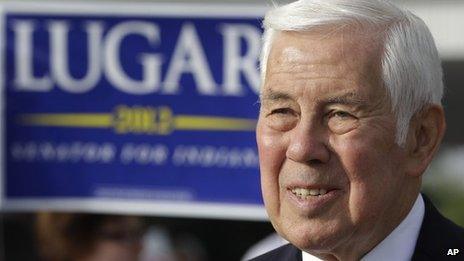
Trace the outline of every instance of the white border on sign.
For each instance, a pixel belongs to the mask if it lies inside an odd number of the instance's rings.
[[[221,219],[262,221],[269,220],[263,205],[203,203],[175,202],[170,201],[114,199],[84,199],[80,198],[66,199],[39,199],[35,198],[17,199],[6,199],[3,177],[6,171],[3,164],[3,155],[1,150],[0,155],[0,210],[8,212],[19,211],[44,211],[51,210],[56,211],[102,213],[150,215],[172,217],[210,218]],[[226,4],[194,4],[174,3],[170,4],[156,3],[91,3],[36,2],[23,1],[19,2],[0,3],[0,52],[1,56],[0,67],[0,88],[3,88],[4,80],[4,70],[5,55],[4,44],[5,34],[3,20],[5,14],[22,13],[20,14],[80,15],[143,16],[165,17],[224,18],[252,18],[261,19],[268,8],[262,5]],[[0,145],[3,150],[4,128],[4,102],[0,100],[1,126]],[[3,99],[3,89],[1,89],[0,99]]]
[[[262,221],[267,221],[268,217],[264,208],[260,205],[230,204],[205,203],[201,204],[197,203],[160,201],[138,200],[112,199],[95,199],[83,200],[78,198],[76,199],[57,200],[51,199],[32,199],[10,200],[4,202],[4,210],[9,211],[44,211],[51,210],[55,211],[74,212],[78,211],[80,212],[118,214],[128,214],[151,215],[171,217],[212,218],[216,219],[237,220]]]
[[[70,15],[101,15],[124,16],[140,16],[177,17],[201,17],[224,18],[228,17],[245,18],[262,18],[268,8],[264,5],[213,3],[148,3],[144,2],[134,3],[120,3],[102,2],[90,3],[60,2],[17,1],[19,2],[8,2],[3,4],[6,12],[11,13],[20,12],[23,14],[49,14],[53,15],[57,14]]]

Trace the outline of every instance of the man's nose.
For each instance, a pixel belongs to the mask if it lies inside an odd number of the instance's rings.
[[[290,134],[290,142],[286,153],[286,157],[294,161],[309,164],[319,164],[328,162],[330,158],[330,152],[326,144],[324,135],[324,131],[321,126],[317,126],[310,124],[305,124],[300,122],[298,126]]]

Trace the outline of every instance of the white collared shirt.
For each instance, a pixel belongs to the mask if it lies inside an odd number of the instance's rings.
[[[416,243],[422,223],[425,211],[425,204],[420,193],[409,213],[403,221],[382,241],[362,258],[361,261],[385,261],[389,260],[402,261],[406,261],[410,260],[414,252]],[[302,256],[302,261],[317,261],[322,260],[303,251]]]

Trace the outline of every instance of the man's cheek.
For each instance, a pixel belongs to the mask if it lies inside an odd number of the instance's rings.
[[[258,137],[258,146],[260,162],[261,171],[267,172],[267,176],[269,171],[277,172],[273,174],[278,174],[278,172],[285,159],[286,155],[286,147],[284,139],[282,135],[273,134],[267,131],[265,131],[260,133]]]
[[[364,174],[370,173],[372,171],[379,168],[385,155],[379,155],[378,151],[382,149],[377,146],[367,138],[360,135],[345,135],[347,136],[330,139],[331,147],[347,175],[350,180],[355,179],[363,178]]]
[[[385,167],[385,162],[389,162],[389,158],[385,155],[378,152],[373,144],[366,141],[362,142],[355,142],[352,140],[344,144],[339,144],[337,153],[341,161],[341,164],[349,183],[348,194],[348,202],[349,212],[354,223],[367,219],[380,213],[379,205],[372,202],[382,202],[383,191],[389,186],[388,175],[388,171]]]

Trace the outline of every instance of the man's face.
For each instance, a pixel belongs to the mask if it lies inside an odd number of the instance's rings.
[[[267,66],[266,78],[262,89],[261,108],[257,129],[257,138],[260,160],[262,192],[267,211],[276,230],[288,240],[301,249],[325,252],[370,240],[385,227],[389,229],[391,225],[398,222],[399,209],[404,206],[407,192],[405,168],[405,152],[395,142],[396,122],[386,90],[380,83],[380,64],[381,46],[372,40],[367,40],[350,32],[331,34],[280,32],[275,36]]]

